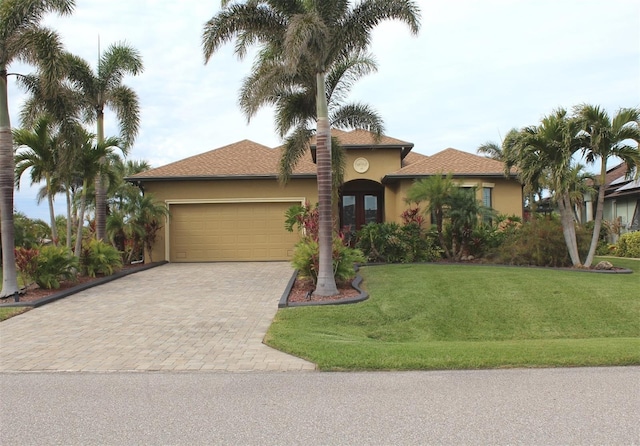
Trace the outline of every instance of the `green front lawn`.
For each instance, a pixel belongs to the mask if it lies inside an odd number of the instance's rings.
[[[450,369],[516,367],[623,365],[640,364],[640,261],[615,258],[611,263],[633,269],[634,274],[622,275],[600,274],[562,270],[466,265],[392,265],[365,267],[360,271],[371,299],[355,305],[280,309],[266,337],[268,345],[312,361],[324,370],[398,369]]]

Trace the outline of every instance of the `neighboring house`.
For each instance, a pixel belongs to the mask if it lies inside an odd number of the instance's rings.
[[[633,173],[627,177],[626,172],[626,165],[622,163],[608,170],[606,176],[605,200],[603,210],[603,220],[611,222],[618,221],[621,234],[626,232],[640,230],[640,179],[634,179]],[[597,197],[585,197],[585,221],[589,221],[594,219],[595,211],[595,203]]]
[[[288,184],[282,186],[277,177],[281,148],[274,149],[245,140],[135,175],[127,179],[169,206],[170,217],[153,248],[153,258],[176,262],[289,260],[299,236],[284,229],[284,214],[291,205],[317,202],[315,154],[315,140],[311,141],[310,152],[298,163]],[[461,186],[477,188],[477,198],[500,213],[522,216],[522,188],[514,173],[508,179],[504,176],[501,162],[449,148],[430,157],[412,152],[414,144],[385,136],[376,141],[371,133],[363,130],[347,132],[332,129],[332,135],[338,138],[346,151],[347,160],[344,179],[336,214],[341,226],[356,230],[370,222],[400,221],[402,212],[410,206],[405,201],[406,192],[415,180],[429,176],[451,173]]]

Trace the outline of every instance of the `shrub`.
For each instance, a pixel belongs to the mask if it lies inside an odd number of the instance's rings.
[[[640,258],[640,231],[636,231],[632,232],[629,232],[622,235],[619,237],[616,247],[616,255],[621,257],[625,257]]]
[[[121,252],[111,245],[95,239],[86,244],[81,257],[81,265],[83,273],[95,278],[96,274],[111,275],[122,267],[122,259]]]
[[[435,245],[431,237],[426,236],[418,223],[412,222],[402,226],[393,222],[385,223],[370,223],[362,227],[358,234],[358,241],[356,245],[364,254],[369,262],[403,263],[425,261],[430,261],[440,258],[440,251]]]
[[[355,277],[355,270],[354,265],[365,261],[365,258],[361,251],[344,245],[340,237],[334,237],[333,248],[333,268],[336,281],[345,281]],[[316,285],[319,266],[319,247],[318,242],[309,238],[305,238],[297,244],[293,255],[292,262],[293,266],[298,270],[300,276],[306,278],[311,278]]]
[[[78,260],[67,247],[46,246],[41,249],[37,259],[37,270],[33,279],[40,287],[49,289],[56,288],[60,288],[60,280],[70,280],[75,278],[75,271],[78,266]]]
[[[550,216],[548,217],[535,217],[530,221],[522,225],[520,229],[507,235],[503,243],[493,252],[492,259],[499,263],[518,265],[529,265],[555,267],[572,266],[564,238],[561,222],[558,218]],[[580,228],[576,228],[576,233],[580,255],[584,256],[588,249],[589,239],[587,232]]]
[[[30,281],[34,279],[38,267],[37,258],[39,254],[39,250],[35,249],[30,249],[22,247],[17,247],[14,252],[15,253],[16,265],[22,279],[23,286],[27,286]]]

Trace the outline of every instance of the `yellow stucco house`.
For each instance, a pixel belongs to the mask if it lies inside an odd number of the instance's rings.
[[[315,142],[311,140],[311,151],[298,163],[289,183],[283,186],[277,178],[281,148],[270,148],[248,140],[239,142],[184,159],[128,178],[169,207],[170,216],[160,233],[153,250],[153,259],[177,262],[290,260],[298,235],[284,230],[284,214],[291,205],[317,202],[315,158]],[[476,187],[479,200],[501,213],[523,216],[522,188],[514,174],[508,178],[503,175],[503,163],[450,148],[430,156],[414,153],[412,143],[385,136],[376,141],[371,133],[361,130],[346,132],[333,129],[332,135],[338,138],[346,151],[347,159],[344,181],[337,209],[341,226],[356,230],[368,222],[400,221],[400,214],[409,207],[405,202],[406,191],[416,179],[449,172],[462,187]]]

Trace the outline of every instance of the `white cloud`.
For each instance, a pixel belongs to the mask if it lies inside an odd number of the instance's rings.
[[[449,146],[472,152],[485,141],[498,141],[510,128],[536,124],[542,116],[560,105],[566,108],[584,102],[598,104],[613,112],[623,106],[640,106],[640,2],[628,0],[455,0],[418,1],[422,9],[422,28],[417,38],[401,23],[383,23],[374,33],[371,50],[379,62],[379,71],[358,82],[350,99],[370,104],[384,116],[388,135],[415,143],[415,150],[429,155]],[[113,42],[126,41],[141,52],[146,69],[142,75],[124,79],[140,96],[142,119],[140,132],[130,157],[147,159],[156,166],[247,138],[272,147],[278,144],[269,110],[263,110],[248,126],[237,105],[238,87],[251,68],[251,57],[241,63],[233,56],[233,43],[224,46],[205,67],[201,47],[203,24],[219,10],[219,2],[151,0],[97,2],[90,0],[77,0],[73,17],[47,19],[47,23],[61,33],[68,50],[96,65],[98,35],[103,49]],[[16,197],[17,207],[31,215],[47,218],[44,204],[36,208],[33,196],[25,186]],[[10,92],[12,123],[17,126],[22,94],[12,84]],[[107,133],[117,133],[113,115],[107,113]],[[59,202],[57,211],[63,213],[63,201]]]

